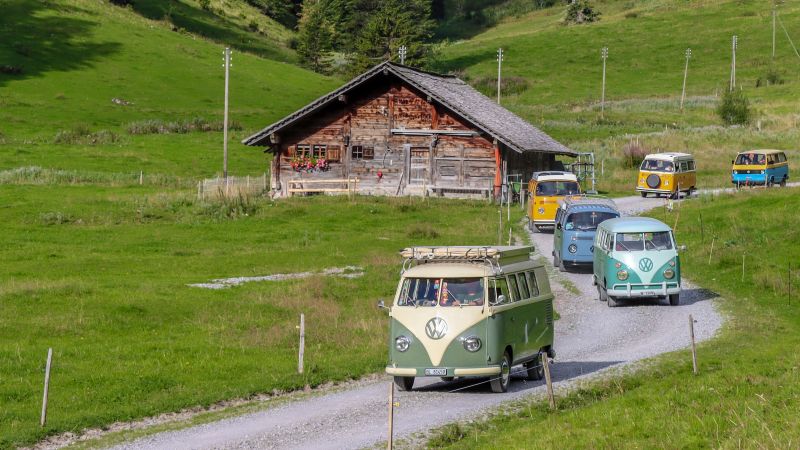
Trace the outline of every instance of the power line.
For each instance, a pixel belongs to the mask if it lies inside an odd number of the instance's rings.
[[[778,18],[777,20],[784,32],[785,32],[786,36],[790,43],[796,55],[800,58],[800,54],[797,49],[792,40],[787,30],[780,19]]]

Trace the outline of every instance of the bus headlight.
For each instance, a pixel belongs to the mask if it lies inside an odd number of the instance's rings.
[[[761,174],[765,174],[765,170],[763,170],[762,169]]]
[[[398,336],[395,340],[395,347],[398,351],[403,352],[407,351],[410,347],[411,339],[408,337],[401,335],[402,336]]]
[[[470,336],[463,339],[463,345],[466,350],[470,352],[477,352],[481,348],[482,344],[481,340],[476,336]]]
[[[628,272],[625,270],[621,270],[617,272],[617,278],[622,281],[624,281],[628,279]]]
[[[537,210],[539,214],[544,214],[544,208],[540,208],[542,207],[538,208],[538,210]]]
[[[666,269],[663,273],[664,277],[667,279],[672,279],[675,275],[675,271],[672,269]]]
[[[573,254],[577,252],[577,246],[575,244],[571,244],[570,246],[569,244],[568,251]]]

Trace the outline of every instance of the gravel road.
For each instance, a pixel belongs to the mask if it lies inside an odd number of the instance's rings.
[[[643,300],[624,303],[622,307],[611,308],[599,301],[589,273],[560,273],[556,270],[551,279],[556,298],[556,309],[561,317],[556,323],[555,347],[557,352],[556,362],[552,367],[556,388],[567,387],[587,378],[601,374],[604,369],[629,363],[662,353],[684,348],[689,345],[688,314],[694,315],[696,337],[701,340],[710,338],[722,324],[722,319],[714,308],[714,294],[697,288],[685,280],[680,306],[670,307],[663,301],[659,303]],[[277,448],[289,449],[356,448],[375,446],[386,439],[386,414],[389,376],[379,381],[360,383],[350,389],[287,403],[262,411],[182,430],[157,434],[115,447],[119,449]],[[528,396],[543,394],[543,382],[527,382],[521,378],[514,378],[507,394],[491,394],[486,383],[475,386],[476,380],[442,382],[437,379],[418,380],[414,392],[398,392],[394,424],[395,438],[403,438],[452,422],[477,418],[506,402]],[[615,200],[623,214],[634,214],[663,204],[664,199],[628,197]],[[533,233],[532,237],[538,252],[551,262],[552,233]],[[581,295],[575,295],[565,288],[565,284],[575,286]]]

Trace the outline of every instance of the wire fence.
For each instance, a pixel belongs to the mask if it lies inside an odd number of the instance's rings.
[[[202,200],[243,196],[257,196],[262,195],[269,191],[269,179],[266,173],[264,175],[256,177],[248,176],[241,177],[233,176],[228,176],[227,178],[219,177],[203,180],[198,182],[197,191],[198,198]]]

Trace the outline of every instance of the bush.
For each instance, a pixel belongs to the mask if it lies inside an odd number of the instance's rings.
[[[634,141],[633,140],[625,145],[622,150],[623,158],[622,165],[626,168],[637,168],[640,166],[646,155],[650,153],[648,149],[641,145],[638,140]]]
[[[743,125],[749,123],[751,113],[748,100],[741,89],[735,89],[731,91],[727,89],[722,95],[716,112],[726,125]]]
[[[172,133],[183,134],[195,131],[210,132],[217,132],[223,130],[223,121],[210,122],[204,118],[198,117],[187,121],[167,122],[157,119],[152,119],[134,122],[130,123],[127,128],[128,133],[134,135],[159,134],[168,134]],[[228,129],[236,131],[243,129],[241,124],[235,121],[229,121]]]
[[[13,75],[18,75],[22,73],[22,68],[18,66],[4,65],[0,65],[0,73],[4,74]]]
[[[202,9],[208,11],[211,9],[210,0],[199,0],[199,3]]]
[[[93,132],[85,125],[80,124],[69,130],[59,130],[52,141],[56,144],[82,144],[87,145],[110,144],[119,142],[119,135],[109,130],[101,130],[97,132]]]
[[[779,85],[785,83],[779,71],[775,67],[770,67],[767,72],[763,76],[758,78],[756,82],[756,87],[771,85]]]
[[[530,85],[529,81],[522,77],[510,76],[501,79],[501,95],[504,96],[520,94],[528,89]],[[479,77],[470,81],[470,84],[477,90],[487,96],[494,98],[497,93],[497,77],[486,76],[488,77]]]
[[[601,15],[599,11],[596,11],[589,1],[590,0],[572,0],[572,2],[568,5],[564,22],[566,24],[580,24],[594,22],[598,21]]]

